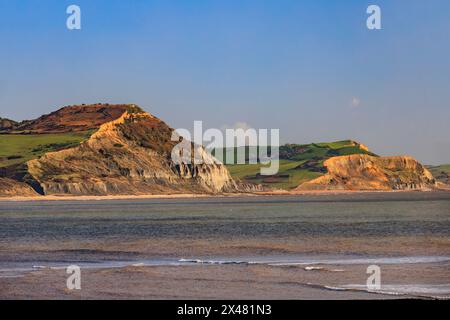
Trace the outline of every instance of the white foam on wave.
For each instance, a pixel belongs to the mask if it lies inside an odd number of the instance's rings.
[[[58,262],[50,263],[46,265],[42,264],[37,264],[40,262],[35,262],[36,264],[24,267],[24,264],[22,264],[8,268],[0,268],[0,277],[5,277],[10,274],[24,274],[30,272],[34,272],[42,270],[66,270],[68,266],[72,265],[76,265],[83,269],[93,269],[116,268],[134,267],[151,266],[178,266],[182,264],[173,259],[167,260],[151,259],[150,260],[136,261],[106,261],[80,262],[72,261],[74,262]]]
[[[370,293],[390,295],[403,296],[410,296],[439,299],[450,299],[450,284],[395,284],[381,285],[381,289],[369,289],[367,285],[355,284],[347,284],[349,285],[335,286],[325,286],[323,287],[329,290],[340,291],[362,291]]]
[[[44,269],[53,270],[62,270],[67,268],[67,266],[54,266],[38,265],[34,265],[33,264],[32,269],[37,270],[46,270]]]
[[[346,271],[340,268],[327,268],[327,266],[349,265],[392,264],[434,263],[450,261],[450,257],[440,256],[421,256],[399,257],[364,257],[364,258],[352,256],[292,256],[271,256],[228,258],[207,259],[187,258],[175,259],[171,258],[153,259],[149,259],[138,261],[112,261],[74,262],[56,262],[46,265],[40,264],[36,261],[34,265],[24,267],[23,263],[15,268],[5,269],[0,269],[0,276],[12,275],[40,270],[62,270],[73,264],[77,265],[81,268],[91,269],[106,268],[140,267],[155,266],[178,266],[201,265],[266,265],[276,267],[302,266],[305,271],[338,272]]]
[[[348,258],[326,259],[321,259],[305,261],[306,260],[298,261],[291,261],[271,263],[270,265],[275,266],[283,266],[306,265],[351,265],[382,264],[406,264],[429,263],[434,263],[445,262],[450,261],[450,257],[426,256],[414,256],[410,257],[388,257],[366,258]]]
[[[192,259],[186,259],[183,258],[178,260],[178,262],[182,263],[193,264],[205,264],[216,265],[235,264],[252,264],[252,262],[241,261],[231,260],[212,260]]]
[[[213,264],[246,264],[250,265],[255,264],[264,264],[272,266],[306,266],[304,269],[308,271],[323,269],[322,265],[346,265],[393,264],[406,264],[429,263],[437,263],[450,261],[450,257],[436,256],[410,256],[408,257],[369,257],[365,258],[345,257],[335,257],[331,258],[323,257],[288,257],[284,258],[272,257],[264,257],[253,259],[195,259],[187,259],[183,258],[178,260],[179,263],[184,264]],[[342,269],[326,269],[330,271],[342,272]]]
[[[146,265],[143,263],[136,263],[131,265],[134,267],[141,267]]]
[[[346,270],[340,269],[330,269],[322,267],[316,266],[307,266],[303,268],[305,269],[303,270],[308,271],[318,271],[335,272],[343,272]]]
[[[303,269],[306,271],[311,271],[322,270],[325,268],[321,267],[312,266],[308,266]]]

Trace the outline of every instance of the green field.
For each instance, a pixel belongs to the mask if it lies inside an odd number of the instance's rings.
[[[450,164],[444,164],[446,165],[432,166],[428,166],[429,171],[433,174],[433,176],[437,178],[440,176],[445,175],[449,175],[450,173]]]
[[[320,176],[324,173],[295,169],[299,166],[305,163],[307,161],[301,161],[279,160],[279,171],[277,175],[273,176],[260,176],[260,168],[268,165],[256,164],[251,164],[229,165],[227,166],[233,178],[236,178],[249,183],[260,184],[280,189],[293,189],[303,182],[305,182]]]
[[[431,166],[429,169],[436,172],[445,173],[450,173],[450,164],[445,164],[447,165]]]
[[[92,130],[83,132],[56,134],[0,134],[0,167],[6,167],[12,165],[23,163],[29,160],[34,159],[48,152],[60,150],[72,147],[87,139],[92,134]]]
[[[227,151],[234,154],[235,161],[231,164],[226,163],[232,177],[236,178],[249,183],[261,184],[269,187],[289,190],[294,188],[302,183],[313,179],[323,175],[326,171],[323,164],[326,159],[336,156],[340,156],[354,154],[363,154],[376,155],[361,148],[350,140],[345,140],[341,141],[324,143],[316,143],[300,145],[296,144],[288,144],[279,147],[279,171],[277,175],[271,176],[261,176],[260,173],[261,164],[248,164],[250,159],[257,159],[258,151],[256,147],[242,147]],[[236,164],[236,156],[239,150],[241,152],[245,151],[247,164]],[[219,153],[226,154],[225,150],[218,150],[214,153]],[[224,156],[225,161],[228,158]]]

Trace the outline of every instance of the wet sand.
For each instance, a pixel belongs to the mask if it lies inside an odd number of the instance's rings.
[[[81,290],[68,290],[66,286],[67,275],[63,269],[53,270],[48,269],[35,271],[18,278],[0,278],[0,299],[7,299],[391,299],[426,298],[426,295],[416,294],[396,295],[364,292],[364,288],[356,290],[343,290],[347,284],[356,284],[365,285],[367,277],[365,265],[338,266],[329,266],[324,270],[307,271],[302,267],[297,266],[277,267],[262,265],[206,265],[204,266],[154,266],[94,269],[82,269],[81,274]],[[441,264],[401,265],[388,265],[382,266],[383,283],[398,286],[412,287],[412,283],[440,284],[436,277],[450,279],[450,263]],[[331,287],[341,288],[340,291]]]
[[[0,260],[13,261],[18,255],[22,261],[29,255],[31,261],[38,255],[42,261],[64,260],[67,254],[77,258],[65,264],[77,264],[97,259],[101,256],[103,260],[112,261],[118,256],[125,257],[126,252],[130,260],[125,267],[81,267],[81,290],[67,290],[65,267],[51,268],[51,262],[45,263],[46,267],[39,267],[32,271],[11,274],[11,277],[0,277],[0,299],[365,299],[450,298],[450,291],[441,294],[412,292],[413,288],[445,285],[450,290],[450,260],[441,262],[401,264],[381,264],[382,291],[390,294],[366,292],[367,268],[371,263],[353,264],[328,264],[314,263],[301,265],[237,264],[211,264],[142,266],[148,257],[171,258],[176,262],[181,257],[189,259],[214,259],[219,251],[222,258],[234,261],[245,260],[250,256],[259,258],[296,256],[300,255],[308,257],[319,252],[327,255],[358,251],[357,257],[401,257],[405,255],[430,257],[434,255],[450,257],[450,240],[430,237],[392,237],[384,240],[375,238],[359,239],[341,239],[331,237],[327,239],[287,239],[275,241],[227,240],[214,243],[210,241],[194,240],[181,242],[173,240],[144,240],[120,243],[104,242],[76,242],[48,243],[37,245],[17,245],[7,250],[0,250]],[[398,287],[406,289],[405,294],[392,294],[399,291]]]

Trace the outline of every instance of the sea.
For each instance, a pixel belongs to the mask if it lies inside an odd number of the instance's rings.
[[[305,283],[327,290],[343,292],[361,291],[396,296],[448,299],[450,295],[450,192],[375,192],[371,193],[328,194],[284,196],[223,196],[202,198],[106,200],[0,201],[0,297],[8,299],[8,293],[1,288],[2,279],[10,284],[40,270],[58,270],[74,264],[85,270],[138,267],[147,268],[175,268],[180,275],[186,270],[219,266],[224,270],[231,268],[242,271],[241,281],[246,281],[246,273],[254,267],[276,270],[280,276],[271,276],[272,281],[286,282],[286,276],[304,279]],[[364,272],[371,265],[381,269],[381,285],[375,288],[366,285],[370,272]],[[316,284],[308,282],[308,273],[323,274]],[[234,297],[240,298],[237,285]],[[228,287],[234,288],[231,278]],[[274,290],[272,298],[279,298]],[[239,277],[233,281],[239,283]]]

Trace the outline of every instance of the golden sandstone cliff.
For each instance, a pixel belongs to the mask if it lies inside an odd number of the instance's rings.
[[[218,161],[201,146],[190,143],[192,150],[196,150],[196,157],[203,159],[204,163],[197,164],[187,163],[174,163],[171,154],[173,149],[180,141],[172,141],[174,130],[161,120],[146,112],[135,105],[116,105],[94,104],[96,105],[68,106],[34,120],[19,122],[2,119],[0,138],[6,141],[7,137],[36,137],[72,134],[86,134],[86,138],[75,143],[40,145],[34,150],[29,151],[32,156],[20,161],[20,153],[1,159],[5,163],[14,162],[14,164],[0,166],[0,196],[73,195],[134,195],[200,193],[212,194],[261,191],[262,187],[258,185],[246,184],[232,178],[226,166]],[[398,190],[431,190],[438,187],[431,173],[417,161],[410,157],[379,157],[368,154],[353,154],[344,156],[334,156],[324,161],[323,165],[326,170],[322,176],[302,184],[293,191],[300,192],[307,190],[379,190],[383,191]],[[367,146],[354,143],[367,152]]]
[[[183,163],[178,164],[171,161],[171,150],[180,141],[172,141],[173,130],[162,121],[133,105],[126,106],[122,105],[116,106],[91,105],[84,107],[76,106],[63,108],[56,114],[48,115],[31,125],[23,126],[30,133],[58,132],[82,130],[98,128],[87,140],[74,147],[54,152],[48,152],[37,158],[26,162],[25,172],[14,187],[11,177],[0,177],[0,183],[4,185],[0,190],[1,195],[21,195],[22,191],[30,185],[37,192],[44,195],[126,195],[188,193],[212,193],[246,191],[251,187],[237,184],[231,177],[225,166],[203,150],[203,146],[193,146],[200,156],[207,159],[206,163],[198,164]],[[29,195],[29,188],[25,194]]]
[[[236,186],[224,165],[217,162],[210,164],[175,164],[170,160],[171,151],[176,142],[171,142],[172,129],[159,119],[143,112],[131,113],[125,111],[119,118],[101,125],[98,131],[77,147],[55,152],[48,153],[38,159],[27,162],[29,174],[41,185],[44,194],[99,195],[124,194],[203,193],[214,193],[237,190]]]
[[[334,157],[325,161],[324,165],[327,170],[326,174],[315,179],[302,184],[295,191],[310,190],[381,190],[385,191],[396,190],[430,190],[436,188],[436,181],[430,172],[414,158],[407,156],[377,157],[361,154],[355,154],[353,155]]]

